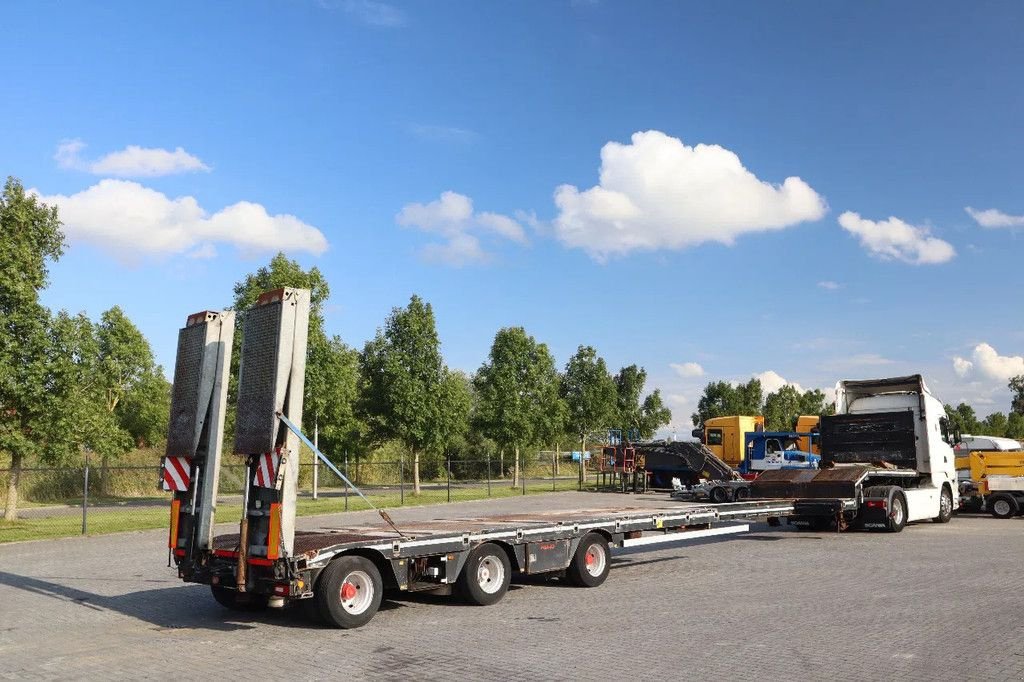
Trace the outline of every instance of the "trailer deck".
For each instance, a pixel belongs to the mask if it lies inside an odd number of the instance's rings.
[[[681,509],[678,505],[659,508],[633,507],[564,510],[511,515],[475,516],[402,524],[402,535],[391,529],[366,526],[333,527],[312,531],[296,531],[292,561],[303,564],[303,568],[315,567],[341,553],[359,549],[368,549],[398,557],[417,556],[427,553],[442,553],[487,541],[499,540],[513,544],[538,540],[577,536],[591,530],[599,530],[610,535],[609,540],[623,547],[633,546],[639,537],[627,537],[638,533],[653,532],[666,542],[684,539],[671,534],[687,529],[708,530],[707,526],[728,521],[758,520],[773,516],[786,516],[793,511],[792,501],[771,500],[715,505],[704,505]],[[235,533],[215,537],[213,545],[215,553],[222,558],[237,558],[240,535]],[[264,565],[265,557],[249,554],[249,561]],[[651,538],[644,544],[653,544]]]

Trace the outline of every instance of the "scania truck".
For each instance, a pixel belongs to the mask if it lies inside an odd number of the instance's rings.
[[[854,526],[900,533],[908,522],[930,520],[947,523],[960,502],[951,436],[942,403],[930,393],[921,374],[883,379],[838,382],[836,389],[836,414],[820,418],[821,469],[815,470],[782,470],[765,472],[751,484],[752,498],[794,500],[794,512],[788,522],[821,530],[835,525],[839,530]]]

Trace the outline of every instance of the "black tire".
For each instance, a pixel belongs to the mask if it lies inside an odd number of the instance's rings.
[[[727,502],[729,499],[729,493],[725,487],[717,486],[712,489],[709,494],[709,498],[712,503],[718,504]]]
[[[359,627],[370,621],[378,610],[382,600],[383,592],[382,578],[379,571],[372,561],[364,557],[348,555],[333,559],[321,573],[316,584],[314,597],[321,617],[325,623],[339,628],[348,629]]]
[[[907,505],[905,496],[902,490],[896,489],[890,496],[887,508],[888,513],[885,531],[893,533],[899,533],[905,528],[907,521]]]
[[[778,517],[768,517],[767,520],[767,524],[771,527],[780,527],[782,524],[782,519]]]
[[[746,500],[750,498],[750,492],[749,488],[737,488],[734,493],[734,500],[738,502]]]
[[[234,589],[227,588],[220,585],[211,585],[211,591],[215,600],[222,606],[230,610],[237,611],[257,611],[265,609],[267,606],[269,598],[265,595],[250,593],[241,593]]]
[[[573,585],[579,587],[596,587],[602,584],[606,579],[610,570],[611,558],[608,542],[603,536],[597,533],[588,533],[581,541],[566,571],[566,578]]]
[[[1020,510],[1017,500],[1011,495],[997,493],[990,495],[985,499],[985,503],[989,511],[993,517],[1003,519],[1010,518],[1018,514]]]
[[[951,489],[944,485],[940,494],[940,514],[933,520],[938,523],[947,523],[952,519],[953,513],[953,499]]]
[[[511,579],[511,563],[505,550],[493,543],[485,543],[478,546],[472,551],[457,580],[457,590],[464,600],[471,604],[484,606],[494,604],[501,600],[507,592]]]

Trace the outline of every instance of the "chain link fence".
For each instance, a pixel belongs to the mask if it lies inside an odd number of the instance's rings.
[[[16,541],[160,528],[167,526],[171,494],[158,489],[160,466],[105,466],[92,464],[83,467],[0,469],[0,543]],[[452,502],[570,490],[594,489],[598,484],[597,475],[564,453],[540,452],[519,458],[499,457],[481,459],[431,458],[420,463],[418,485],[414,474],[416,466],[411,458],[384,462],[349,459],[336,463],[339,470],[379,508]],[[324,464],[300,463],[298,515],[305,516],[368,509],[368,504]],[[233,522],[240,518],[245,469],[242,463],[221,465],[216,516],[219,522]],[[6,510],[7,491],[13,476],[17,476],[18,501],[11,515]]]

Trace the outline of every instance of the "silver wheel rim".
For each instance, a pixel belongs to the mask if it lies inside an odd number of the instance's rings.
[[[494,594],[500,590],[504,584],[505,574],[504,566],[498,557],[489,555],[483,558],[480,562],[477,569],[477,579],[478,585],[482,591],[488,594]]]
[[[1010,506],[1008,502],[1003,499],[999,499],[993,503],[993,511],[997,514],[1001,516],[1008,516],[1010,513]]]
[[[904,511],[902,501],[898,498],[893,498],[892,505],[892,518],[895,525],[901,525],[903,521]]]
[[[940,499],[940,513],[944,516],[948,515],[952,510],[952,499],[950,494],[943,492]]]
[[[343,609],[349,614],[356,615],[364,613],[370,606],[374,597],[374,590],[373,583],[369,575],[362,571],[353,571],[346,576],[339,590],[339,600]]]
[[[597,542],[588,547],[584,557],[585,570],[593,577],[600,576],[603,572],[607,563],[606,554],[603,546]]]

